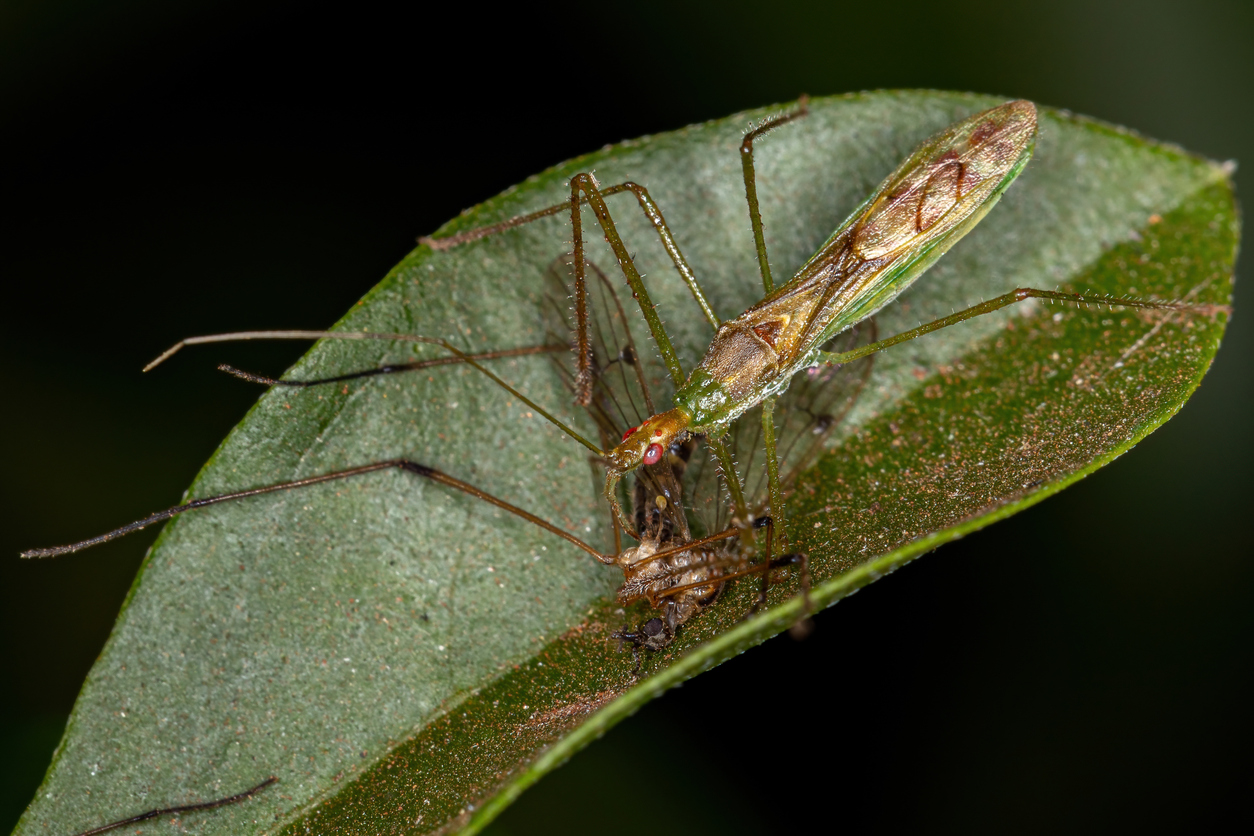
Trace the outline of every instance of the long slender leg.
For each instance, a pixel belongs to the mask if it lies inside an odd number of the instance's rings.
[[[579,193],[583,192],[601,227],[606,241],[613,251],[624,275],[635,296],[664,363],[676,386],[682,386],[686,380],[686,375],[631,256],[622,241],[599,188],[591,175],[580,173],[571,179],[572,228],[575,257],[577,307],[579,298],[579,286],[584,283],[584,265]],[[586,319],[586,310],[579,315]],[[590,396],[590,376],[589,372],[589,400]]]
[[[780,479],[776,447],[776,440],[774,420],[774,413],[776,398],[772,396],[763,401],[761,418],[768,479],[768,488],[770,507],[769,517],[782,523],[786,519],[783,495]],[[774,533],[772,525],[772,538]]]
[[[774,538],[774,517],[769,515],[763,519],[763,525],[767,530],[766,536],[767,540],[766,549],[758,596],[747,615],[755,614],[759,608],[766,604],[770,583],[770,572],[772,561],[772,550]],[[759,522],[755,520],[755,528]]]
[[[576,319],[576,330],[574,351],[576,356],[575,403],[586,408],[591,403],[594,378],[594,362],[592,344],[591,323],[588,312],[586,270],[579,191],[576,181],[572,179],[570,204],[573,242],[574,291]]]
[[[743,487],[732,456],[722,438],[706,438],[706,444],[715,455],[725,485],[730,495],[737,518],[743,522],[742,531],[747,532],[742,538],[747,546],[753,546],[752,530],[749,524],[751,520],[751,512],[745,499]]]
[[[461,364],[460,358],[450,356],[403,363],[397,363],[330,377],[304,380],[277,379],[244,371],[227,364],[219,364],[218,369],[245,381],[262,385],[292,388],[307,388],[320,385],[343,382],[386,374],[410,372],[439,366]],[[569,351],[568,345],[540,345],[471,354],[467,356],[474,360],[488,360]]]
[[[770,120],[745,135],[740,148],[743,176],[753,235],[765,294],[769,296],[775,290],[768,259],[764,236],[764,227],[762,222],[756,187],[756,179],[753,152],[754,141],[774,129],[807,114],[808,110],[808,96],[802,95],[798,101],[798,110]]]
[[[601,197],[607,197],[628,191],[636,197],[641,209],[652,225],[678,272],[712,327],[717,330],[720,323],[697,279],[677,243],[660,209],[645,187],[630,181],[600,189]],[[518,216],[497,224],[469,230],[443,238],[419,237],[418,242],[437,250],[445,250],[506,231],[544,218],[571,211],[571,205],[568,201],[524,215]],[[580,205],[588,204],[591,200],[586,197],[580,199]]]
[[[951,315],[906,331],[892,337],[877,341],[847,352],[821,352],[820,361],[829,364],[843,364],[969,319],[995,311],[1026,299],[1035,298],[1082,304],[1090,304],[1111,307],[1129,307],[1142,309],[1192,312],[1207,315],[1231,311],[1226,305],[1191,305],[1174,302],[1159,302],[1126,298],[1113,298],[1096,295],[1043,290],[1028,288],[1019,288],[1006,294],[968,308]]]
[[[170,508],[109,532],[71,545],[30,550],[22,553],[23,558],[50,557],[75,552],[116,539],[191,510],[254,496],[303,487],[389,469],[397,469],[417,475],[475,497],[528,521],[576,546],[603,563],[610,564],[615,563],[615,556],[603,554],[585,542],[552,524],[518,507],[496,497],[470,484],[435,469],[407,459],[395,458],[297,480],[198,499]]]
[[[465,363],[479,371],[526,404],[555,426],[599,456],[604,456],[604,451],[479,363],[475,355],[464,352],[443,339],[410,334],[342,331],[277,331],[262,331],[237,332],[188,338],[174,345],[145,367],[144,371],[150,371],[186,346],[204,344],[257,339],[293,339],[302,340],[331,339],[357,341],[368,340],[411,342],[437,346],[449,352],[459,362]]]
[[[256,786],[231,796],[214,800],[151,810],[141,814],[84,831],[75,836],[94,836],[134,824],[167,815],[173,815],[211,809],[236,803],[246,800],[258,792],[279,781],[276,777],[271,777]]]

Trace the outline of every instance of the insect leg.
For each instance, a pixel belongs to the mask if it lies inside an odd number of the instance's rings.
[[[790,634],[797,639],[804,638],[812,631],[810,616],[813,610],[810,596],[811,580],[808,563],[808,555],[804,553],[788,553],[777,558],[773,558],[771,545],[774,539],[774,519],[769,516],[755,520],[754,527],[762,527],[767,529],[767,545],[764,560],[760,564],[723,576],[724,580],[748,574],[760,574],[759,593],[751,607],[742,618],[746,619],[757,613],[766,603],[771,582],[770,578],[772,570],[795,565],[800,567],[799,587],[802,600],[802,611],[790,629]]]
[[[258,339],[305,339],[372,340],[410,342],[437,346],[447,351],[459,362],[464,362],[479,371],[533,409],[544,418],[583,445],[598,456],[605,455],[603,451],[593,443],[503,380],[479,362],[477,356],[462,351],[444,339],[409,334],[342,331],[275,331],[236,332],[188,338],[176,344],[146,366],[143,371],[151,370],[186,346],[202,344]],[[505,356],[500,352],[488,352],[494,356]]]
[[[719,468],[719,472],[729,493],[737,518],[746,524],[744,528],[745,545],[752,545],[752,531],[747,525],[752,516],[751,512],[745,498],[743,486],[731,453],[721,438],[713,438],[707,437],[706,444],[714,454]]]
[[[769,499],[769,514],[772,519],[783,522],[786,518],[777,457],[774,415],[776,399],[773,395],[763,401],[761,418],[768,479]],[[775,526],[771,525],[768,535],[773,539]],[[768,556],[771,545],[768,541]]]
[[[1026,299],[1035,298],[1082,304],[1197,313],[1204,315],[1213,315],[1220,312],[1231,312],[1226,305],[1193,305],[1176,302],[1159,302],[1129,298],[1114,298],[1090,294],[1072,293],[1025,288],[1019,288],[1006,294],[968,308],[951,315],[906,331],[892,337],[877,341],[847,352],[820,352],[820,362],[830,364],[843,364],[972,318],[995,311]]]
[[[606,197],[629,191],[636,197],[642,211],[650,222],[681,277],[688,286],[701,310],[714,329],[719,328],[720,320],[714,312],[664,218],[662,212],[645,187],[633,182],[626,182],[600,189],[601,196]],[[419,237],[418,242],[437,250],[444,250],[487,237],[548,217],[570,211],[571,203],[565,202],[531,213],[515,217],[501,223],[469,230],[445,238]],[[587,196],[580,199],[580,206],[591,202]]]
[[[676,386],[682,386],[686,381],[686,376],[639,273],[617,230],[600,189],[591,175],[582,172],[571,179],[571,212],[574,253],[577,316],[580,320],[580,340],[586,339],[586,298],[581,299],[581,290],[585,289],[582,229],[579,194],[584,193],[600,225],[606,241],[614,252],[626,280],[633,292],[663,361]],[[586,357],[589,367],[587,398],[576,401],[585,406],[591,399],[591,350]],[[586,360],[581,353],[580,364]],[[585,308],[579,310],[581,301]]]
[[[198,499],[170,508],[101,535],[70,545],[30,550],[22,553],[23,558],[50,557],[75,552],[116,539],[194,509],[259,495],[308,486],[388,469],[397,469],[417,475],[475,497],[526,520],[574,545],[603,563],[610,564],[615,563],[615,555],[606,555],[562,529],[528,512],[470,484],[435,469],[407,459],[398,458],[380,461],[297,480]]]
[[[745,134],[740,149],[743,176],[751,223],[765,294],[769,296],[774,289],[766,248],[757,191],[753,152],[753,141],[777,127],[808,114],[808,96],[802,95],[798,101],[798,107],[796,111],[769,120],[757,128]]]
[[[772,550],[774,538],[774,517],[767,516],[760,521],[755,520],[754,527],[760,526],[767,528],[766,540],[767,540],[758,596],[747,615],[751,615],[755,613],[766,604],[770,583],[770,571],[772,567]]]
[[[795,639],[799,640],[808,636],[813,629],[813,622],[811,618],[813,607],[810,595],[811,585],[811,577],[808,564],[808,555],[804,553],[795,553],[776,558],[775,565],[799,565],[799,580],[800,594],[802,598],[802,613],[789,629],[790,635]]]
[[[256,786],[231,796],[214,800],[151,810],[141,814],[84,831],[75,836],[95,836],[130,825],[162,816],[212,809],[246,800],[258,792],[279,781],[276,777],[271,777]]]

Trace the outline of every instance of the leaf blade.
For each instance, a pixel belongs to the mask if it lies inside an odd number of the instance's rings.
[[[72,811],[85,826],[144,808],[136,787],[164,800],[252,783],[252,756],[288,771],[282,793],[204,818],[202,832],[266,832],[275,827],[373,831],[381,821],[438,829],[483,825],[504,801],[651,694],[787,626],[800,603],[776,592],[772,612],[737,626],[747,589],[696,621],[660,675],[630,690],[630,659],[607,651],[603,634],[614,629],[613,580],[602,568],[552,556],[544,538],[460,501],[383,476],[370,490],[359,487],[277,499],[268,507],[169,526],[145,565],[109,645],[88,681],[46,786],[18,830]],[[992,293],[1046,277],[1107,281],[1124,292],[1143,272],[1134,243],[1200,234],[1212,265],[1162,264],[1159,287],[1187,293],[1181,278],[1201,271],[1228,279],[1235,254],[1235,211],[1222,169],[1087,120],[1046,113],[1036,159],[993,214],[919,283],[880,327],[887,335]],[[596,527],[595,486],[555,431],[535,430],[515,404],[494,415],[502,399],[456,371],[418,395],[387,384],[296,402],[282,393],[266,394],[197,479],[197,495],[238,487],[241,471],[270,482],[362,462],[350,456],[412,454],[529,507],[545,509],[573,528]],[[775,268],[796,264],[919,138],[992,100],[952,94],[886,93],[826,99],[799,131],[774,134],[758,167]],[[569,173],[595,167],[606,182],[643,173],[721,314],[733,313],[754,300],[755,271],[732,149],[740,128],[725,119],[570,162],[479,208],[450,228],[474,226],[557,200]],[[515,277],[546,265],[560,238],[550,227],[490,240],[435,265],[420,248],[344,319],[340,327],[416,331],[451,326],[478,351],[492,335],[539,336],[522,311],[535,300]],[[1023,327],[1034,315],[1009,312],[877,361],[874,392],[858,401],[844,445],[812,471],[814,496],[868,495],[866,455],[888,456],[903,427],[928,436],[910,449],[936,457],[950,441],[934,431],[973,397],[956,383],[991,341],[1049,330]],[[910,500],[831,510],[827,499],[797,505],[793,536],[827,561],[815,598],[833,601],[917,554],[1042,498],[1122,452],[1183,402],[1208,365],[1222,321],[1194,346],[1174,389],[1128,424],[1126,436],[1017,497],[1000,488],[993,511],[935,520],[904,546],[885,539],[864,559],[807,534],[806,523],[850,532],[909,508]],[[374,365],[392,349],[329,344],[317,347],[295,370],[306,375]],[[103,740],[119,740],[136,714],[164,758],[113,761],[91,776]],[[656,277],[663,311],[685,311],[682,286],[665,274],[661,257],[640,243],[640,262]],[[689,368],[708,339],[697,316],[667,316]],[[144,679],[172,675],[160,657],[171,645],[206,657],[175,668],[185,677],[152,697]],[[564,404],[563,393],[545,373],[515,363],[510,370],[546,404]],[[921,489],[920,466],[889,458],[902,488]],[[524,466],[502,474],[479,462],[483,448]],[[162,717],[176,697],[201,704],[180,723]],[[622,213],[620,225],[632,242],[648,241],[644,222]],[[142,693],[150,700],[125,718],[125,695]],[[408,518],[430,504],[441,511],[415,528]],[[285,719],[299,728],[303,743],[287,749]],[[362,657],[373,665],[374,685],[356,679]],[[507,288],[482,312],[484,286]],[[459,772],[456,762],[477,757],[484,769]],[[190,758],[177,750],[188,737],[202,742]],[[468,412],[477,420],[470,430],[447,418]],[[1217,282],[1206,299],[1227,300],[1227,287]],[[175,630],[152,630],[173,611]],[[472,542],[490,558],[456,552]],[[424,562],[405,558],[415,547],[428,549]],[[1049,357],[1032,345],[1017,357]],[[229,710],[231,696],[247,704],[247,712]],[[422,544],[453,543],[447,555]],[[71,803],[86,786],[90,804]],[[997,389],[977,373],[982,392]],[[232,607],[257,608],[252,619]]]

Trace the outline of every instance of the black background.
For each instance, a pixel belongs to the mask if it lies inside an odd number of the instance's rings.
[[[153,532],[70,558],[27,564],[18,550],[79,539],[172,503],[258,392],[219,375],[203,355],[143,377],[138,369],[159,350],[189,334],[248,328],[328,326],[413,246],[414,237],[532,173],[603,144],[796,97],[882,87],[956,88],[1026,98],[1118,122],[1215,158],[1254,161],[1254,12],[1242,2],[1016,2],[527,4],[504,12],[470,3],[453,10],[280,2],[24,0],[0,6],[0,125],[2,452],[0,822],[15,820],[39,781],[85,673],[100,649]],[[780,637],[653,703],[528,793],[496,823],[497,833],[763,833],[803,827],[814,818],[848,831],[1172,832],[1206,830],[1234,814],[1249,820],[1254,572],[1251,560],[1251,329],[1239,311],[1210,377],[1178,417],[1120,461],[1042,505],[939,551],[822,615],[806,643]],[[277,373],[301,352],[295,346],[239,346],[210,357]]]

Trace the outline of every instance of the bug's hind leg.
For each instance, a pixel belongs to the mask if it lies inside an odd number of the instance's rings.
[[[876,341],[847,352],[820,352],[819,362],[834,365],[843,364],[930,333],[1029,299],[1038,299],[1076,304],[1110,307],[1124,307],[1147,310],[1173,311],[1209,316],[1219,313],[1231,313],[1230,307],[1224,305],[1204,304],[1199,305],[1177,302],[1165,302],[1128,298],[1114,298],[1093,294],[1071,293],[1028,288],[1018,288],[1010,292],[885,339]]]

